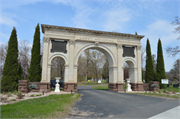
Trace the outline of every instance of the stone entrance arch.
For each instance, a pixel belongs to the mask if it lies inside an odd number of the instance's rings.
[[[123,70],[123,66],[124,62],[130,63],[129,64],[133,70],[130,76],[135,77],[132,83],[131,81],[132,86],[132,90],[136,90],[141,91],[143,90],[143,84],[141,80],[141,44],[140,40],[145,36],[113,32],[109,32],[92,30],[76,28],[58,26],[46,25],[42,24],[41,27],[44,34],[43,42],[44,46],[43,51],[42,75],[42,82],[49,82],[50,80],[51,60],[55,57],[62,57],[65,61],[65,66],[64,91],[68,92],[72,90],[77,92],[77,75],[78,59],[82,52],[87,49],[96,49],[100,51],[105,54],[109,62],[109,90],[114,91],[123,91],[124,80],[123,75],[124,74]]]

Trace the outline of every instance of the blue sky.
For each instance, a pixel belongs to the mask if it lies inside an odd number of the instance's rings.
[[[151,45],[151,50],[152,54],[157,54],[157,44],[159,37],[162,42],[165,64],[165,70],[168,71],[171,69],[174,62],[178,57],[172,58],[166,54],[165,49],[168,45],[173,46],[179,45],[179,41],[177,40],[178,34],[173,33],[175,26],[171,25],[171,22],[174,20],[175,16],[179,16],[180,0],[95,0],[32,0],[0,0],[0,19],[0,43],[7,43],[9,39],[13,27],[16,27],[17,31],[18,40],[28,40],[32,45],[34,32],[36,27],[37,23],[61,26],[73,27],[91,29],[95,30],[110,31],[115,31],[117,32],[134,34],[136,32],[140,35],[146,36],[141,40],[142,47],[146,48],[146,41],[148,37]],[[43,34],[41,32],[41,39],[43,38]]]

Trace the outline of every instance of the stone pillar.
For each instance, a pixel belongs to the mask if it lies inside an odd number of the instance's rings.
[[[68,83],[69,75],[69,65],[65,65],[64,78],[64,83]]]
[[[142,80],[142,73],[141,60],[141,46],[137,46],[137,83],[143,83]]]
[[[69,76],[68,83],[74,83],[74,78],[73,80],[74,76],[74,48],[75,40],[74,39],[70,39],[69,42]]]
[[[47,76],[47,66],[48,62],[49,48],[49,38],[48,37],[44,37],[43,40],[43,54],[42,67],[42,77],[41,82],[48,82],[47,79],[48,81]]]
[[[74,65],[74,82],[77,82],[77,71],[78,65]]]
[[[122,62],[122,55],[123,53],[122,44],[117,44],[117,52],[118,50],[117,55],[118,60],[117,61],[118,67],[117,67],[118,69],[117,74],[118,72],[117,83],[124,83],[123,75]]]
[[[50,82],[51,78],[51,64],[48,64],[47,67],[47,82]]]
[[[109,83],[117,83],[117,67],[109,67]]]
[[[124,72],[122,66],[122,55],[123,53],[122,44],[117,44],[117,66],[118,64],[117,71],[117,75],[118,73],[117,78],[117,84],[116,85],[117,91],[124,91]]]

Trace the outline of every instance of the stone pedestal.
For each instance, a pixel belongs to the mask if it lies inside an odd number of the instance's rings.
[[[117,91],[117,83],[109,83],[108,86],[108,90],[111,91]]]
[[[144,91],[143,83],[137,83],[137,91]]]
[[[27,93],[28,91],[28,80],[19,80],[18,83],[18,91],[21,91],[23,93]]]
[[[117,83],[117,91],[124,91],[124,83]]]
[[[77,92],[77,83],[64,83],[64,85],[63,83],[64,87],[63,91],[66,92],[71,92],[72,89],[72,92]]]

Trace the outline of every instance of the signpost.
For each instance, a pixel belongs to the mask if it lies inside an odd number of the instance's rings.
[[[161,79],[161,83],[164,84],[164,93],[165,91],[165,84],[168,84],[168,79]]]

